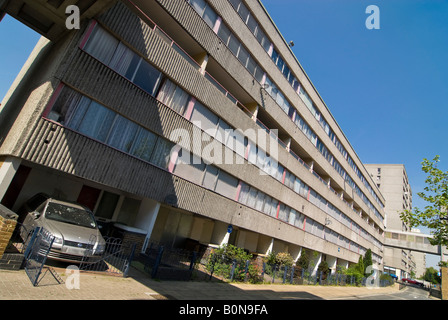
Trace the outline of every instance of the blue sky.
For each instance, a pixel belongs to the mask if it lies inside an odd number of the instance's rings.
[[[413,192],[413,205],[423,209],[426,204],[415,194],[424,188],[426,175],[420,170],[423,158],[433,159],[436,154],[441,156],[439,167],[444,171],[448,171],[448,85],[448,1],[436,0],[282,0],[261,0],[286,40],[295,42],[292,50],[357,153],[363,163],[401,163],[405,165]],[[376,5],[380,11],[380,30],[368,30],[364,23],[369,16],[365,9],[370,5]],[[433,256],[427,256],[428,264],[434,266],[441,258]],[[426,228],[421,230],[429,233]]]
[[[403,163],[406,168],[413,192],[413,204],[422,209],[425,205],[415,193],[423,190],[425,177],[420,164],[424,157],[431,159],[436,155],[441,155],[440,169],[448,171],[448,132],[445,128],[448,122],[448,19],[448,1],[442,0],[261,0],[287,41],[294,41],[293,51],[363,163]],[[0,25],[0,100],[4,96],[39,38],[38,34],[6,15]],[[380,10],[380,30],[369,30],[364,26],[368,16],[365,12],[368,5],[377,5]],[[434,266],[439,258],[434,258],[430,264]]]

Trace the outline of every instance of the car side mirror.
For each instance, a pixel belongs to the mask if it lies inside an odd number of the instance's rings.
[[[36,211],[32,212],[32,215],[34,219],[38,219],[40,217],[40,213]]]

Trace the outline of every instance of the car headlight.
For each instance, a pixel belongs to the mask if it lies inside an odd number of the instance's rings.
[[[54,239],[53,244],[58,244],[62,245],[63,243],[63,238],[57,237],[55,235]]]
[[[97,254],[103,254],[105,250],[105,244],[97,244],[96,248],[94,249],[94,253]]]

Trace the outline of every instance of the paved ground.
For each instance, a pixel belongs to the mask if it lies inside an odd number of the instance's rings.
[[[0,270],[0,300],[149,300],[290,300],[294,299],[315,300],[357,299],[364,296],[377,295],[387,295],[399,292],[398,285],[385,288],[375,288],[311,286],[266,284],[255,285],[212,282],[156,281],[132,268],[129,278],[88,273],[79,273],[79,289],[76,288],[76,283],[71,275],[66,273],[64,269],[55,269],[65,282],[60,285],[48,271],[37,287],[33,286],[24,270],[14,271]]]

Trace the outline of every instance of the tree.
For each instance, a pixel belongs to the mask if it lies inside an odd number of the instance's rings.
[[[438,271],[432,267],[428,267],[430,268],[426,268],[425,274],[423,276],[423,280],[427,281],[433,284],[437,284],[441,282],[440,276],[438,276]]]
[[[365,267],[363,259],[363,256],[360,256],[358,260],[358,263],[356,265],[356,269],[359,273],[363,275],[365,272]]]
[[[367,272],[367,268],[370,266],[372,266],[373,262],[372,257],[372,253],[371,249],[368,249],[365,254],[363,259],[364,269],[364,273],[366,277],[370,276],[373,272],[373,270],[370,271],[372,272]]]
[[[443,171],[438,168],[439,156],[437,155],[432,161],[424,159],[422,163],[422,171],[426,173],[427,177],[425,181],[426,185],[423,192],[418,192],[417,195],[430,204],[422,210],[416,207],[411,210],[406,210],[400,213],[400,219],[411,227],[422,226],[428,227],[430,229],[433,236],[429,240],[432,245],[443,245],[448,246],[448,216],[447,212],[448,204],[448,171]]]
[[[296,266],[300,268],[299,269],[307,270],[309,266],[309,262],[310,263],[307,251],[304,247],[300,256],[296,263]]]

